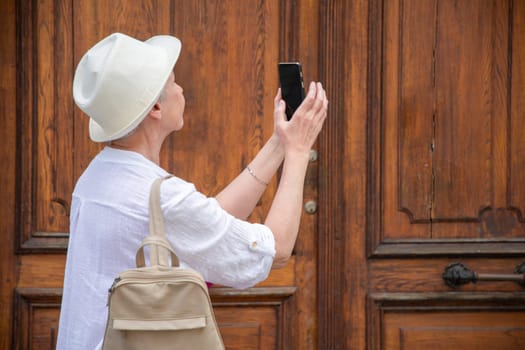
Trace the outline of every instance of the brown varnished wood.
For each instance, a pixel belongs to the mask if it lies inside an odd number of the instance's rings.
[[[525,125],[525,89],[522,88],[525,86],[525,46],[523,36],[525,32],[525,1],[511,1],[511,11],[509,18],[512,24],[512,34],[510,44],[512,48],[512,54],[510,58],[512,65],[511,71],[508,77],[510,88],[510,119],[507,124],[509,128],[510,143],[508,147],[508,159],[509,163],[508,168],[509,182],[507,188],[508,205],[512,208],[522,224],[525,220],[525,210],[522,205],[525,201],[525,168],[523,165],[523,155],[525,151],[525,140],[522,136],[523,125]]]
[[[384,317],[387,325],[383,346],[388,349],[402,348],[411,349],[426,348],[437,349],[466,348],[475,350],[499,348],[513,350],[517,350],[525,347],[524,320],[523,313],[498,311],[462,312],[451,309],[452,316],[442,312],[414,313],[386,313]],[[494,327],[495,323],[499,326]]]
[[[319,143],[321,157],[319,161],[319,179],[320,183],[319,196],[319,233],[318,237],[319,253],[319,282],[318,286],[319,294],[319,345],[331,349],[342,349],[346,346],[342,340],[345,329],[343,309],[344,275],[344,253],[346,235],[344,233],[345,216],[344,197],[344,158],[345,148],[344,143],[345,129],[343,97],[347,91],[347,86],[341,83],[340,78],[348,73],[344,62],[347,57],[346,50],[334,51],[332,44],[341,40],[339,36],[344,30],[344,25],[347,18],[346,7],[343,2],[333,1],[325,1],[321,3],[320,34],[320,63],[321,67],[320,76],[325,85],[330,103],[329,112],[326,122],[326,129],[320,134]]]
[[[487,259],[471,258],[451,259],[442,258],[438,259],[414,259],[406,260],[388,259],[374,260],[369,263],[369,283],[373,292],[385,292],[392,291],[408,293],[413,292],[428,293],[441,291],[446,292],[460,291],[465,293],[474,292],[491,292],[500,291],[515,292],[524,291],[523,287],[514,282],[497,282],[483,281],[473,284],[464,285],[454,289],[449,287],[445,284],[442,276],[447,266],[453,263],[460,262],[479,273],[510,274],[515,273],[517,266],[525,261],[525,259]]]
[[[369,111],[369,131],[367,221],[368,290],[367,317],[367,349],[461,348],[488,349],[497,343],[509,349],[519,349],[525,337],[519,324],[523,314],[522,286],[512,282],[480,282],[452,289],[443,283],[442,274],[447,264],[460,261],[480,273],[510,274],[525,258],[521,195],[515,179],[521,175],[522,163],[515,151],[523,148],[515,130],[523,112],[522,104],[512,101],[521,94],[515,84],[523,79],[522,60],[517,59],[523,51],[523,16],[515,10],[523,9],[524,1],[481,2],[427,1],[375,1],[370,6]]]
[[[175,72],[177,82],[184,88],[186,99],[186,128],[168,139],[161,155],[161,164],[175,174],[193,182],[203,193],[213,196],[246,166],[273,131],[273,98],[278,85],[276,63],[281,60],[300,60],[304,63],[306,80],[318,79],[318,2],[305,2],[304,6],[296,2],[264,1],[164,1],[142,0],[138,2],[116,1],[47,1],[37,2],[27,0],[17,2],[17,11],[10,9],[16,15],[17,33],[3,34],[3,40],[13,40],[18,48],[5,58],[18,61],[15,80],[5,82],[17,93],[17,131],[9,134],[14,145],[8,148],[18,159],[5,159],[18,172],[5,181],[16,190],[17,205],[6,206],[2,213],[16,207],[16,221],[6,229],[13,230],[19,259],[13,252],[5,255],[20,262],[4,275],[12,283],[2,287],[3,299],[12,298],[12,289],[17,287],[14,330],[7,322],[1,330],[15,335],[12,343],[15,348],[53,348],[56,340],[60,291],[62,283],[68,234],[70,197],[75,182],[92,158],[105,145],[92,143],[88,137],[88,118],[72,103],[71,84],[75,66],[87,49],[108,34],[117,31],[145,39],[155,34],[173,34],[183,41],[183,51]],[[267,293],[231,291],[223,302],[219,288],[212,292],[218,308],[218,320],[224,323],[228,348],[245,348],[260,343],[266,348],[315,348],[317,344],[317,320],[316,215],[303,216],[301,233],[294,255],[286,268],[274,272],[257,288],[266,288]],[[278,181],[274,178],[250,220],[261,222],[268,210]],[[308,172],[304,198],[317,199],[317,163],[313,162]],[[272,300],[286,288],[294,290],[278,303]],[[235,334],[244,331],[246,336],[235,338]],[[262,326],[250,327],[253,323],[256,319]],[[40,302],[53,298],[46,307]]]
[[[448,263],[461,262],[479,273],[511,273],[525,258],[524,124],[525,120],[525,0],[484,1],[414,0],[279,1],[275,0],[227,1],[182,0],[160,1],[7,1],[0,4],[5,20],[0,22],[0,87],[2,120],[0,158],[3,164],[0,209],[4,242],[0,247],[1,304],[10,312],[0,320],[0,349],[52,349],[55,343],[68,230],[67,213],[73,184],[92,158],[103,146],[88,141],[87,119],[72,103],[70,86],[74,67],[86,49],[111,32],[120,31],[145,39],[158,32],[180,36],[184,46],[175,74],[186,95],[186,128],[168,139],[160,157],[163,167],[195,183],[202,192],[213,196],[247,164],[271,133],[273,97],[277,86],[276,61],[301,60],[306,82],[319,78],[326,86],[330,103],[329,116],[316,148],[319,158],[308,166],[304,200],[318,200],[318,213],[303,216],[299,238],[289,265],[253,289],[237,291],[216,286],[211,293],[228,349],[375,349],[463,348],[484,349],[503,344],[508,349],[523,347],[523,288],[514,282],[480,282],[453,289],[445,285],[441,276]],[[274,178],[250,220],[263,221],[279,176]]]
[[[0,122],[0,139],[2,143],[0,147],[0,163],[2,167],[0,174],[0,236],[2,240],[0,247],[0,302],[3,311],[0,320],[0,349],[10,349],[12,337],[12,324],[14,317],[12,312],[13,306],[13,290],[16,285],[16,275],[18,258],[15,254],[15,237],[14,233],[16,213],[16,190],[15,185],[16,173],[17,127],[16,84],[16,50],[15,3],[11,1],[2,1],[0,5],[0,14],[12,14],[8,16],[2,16],[0,23],[0,74]]]
[[[290,313],[287,322],[300,327],[291,327],[291,336],[289,340],[283,338],[282,348],[315,349],[319,347],[318,330],[319,325],[318,310],[318,298],[319,272],[318,259],[319,237],[318,231],[319,219],[318,212],[310,214],[303,210],[300,226],[299,238],[296,243],[294,250],[295,262],[294,274],[297,291],[289,305]],[[298,61],[302,63],[304,84],[306,89],[311,81],[321,81],[326,87],[326,82],[320,79],[320,37],[323,33],[318,30],[320,21],[319,6],[319,1],[302,1],[281,2],[281,18],[289,21],[288,28],[284,26],[280,34],[280,42],[284,44],[280,47],[279,61]],[[319,182],[320,158],[326,157],[320,150],[319,142],[312,147],[317,154],[317,160],[310,161],[305,181],[304,194],[304,204],[308,201],[319,201]],[[283,10],[290,13],[289,20],[282,16]]]
[[[66,83],[72,81],[73,63],[71,59],[72,39],[71,4],[66,2],[60,3],[44,2],[39,5],[28,1],[20,1],[16,12],[18,24],[16,57],[19,65],[17,71],[17,117],[19,124],[17,182],[19,190],[17,205],[18,222],[17,247],[20,252],[41,251],[55,251],[64,249],[67,243],[68,219],[70,196],[73,184],[73,154],[72,149],[73,127],[73,104],[71,100],[71,87]]]
[[[511,59],[514,51],[520,52],[520,44],[510,45],[515,32],[511,10],[512,1],[497,2],[486,6],[479,2],[433,2],[401,1],[397,2],[384,2],[384,13],[377,23],[382,28],[382,33],[374,38],[383,43],[374,54],[381,59],[382,75],[379,79],[382,89],[380,118],[372,129],[374,137],[379,137],[380,143],[374,151],[382,155],[378,166],[383,172],[380,188],[376,191],[383,199],[381,235],[388,239],[494,239],[522,237],[525,229],[520,208],[524,203],[510,203],[511,183],[508,169],[517,169],[510,157],[513,140],[510,127],[517,115],[511,113],[511,73],[516,62]]]
[[[286,311],[290,299],[296,292],[296,287],[282,287],[280,288],[252,288],[241,292],[233,291],[229,288],[211,288],[210,295],[212,300],[217,321],[228,349],[239,349],[282,348],[283,344],[287,344],[285,348],[292,346],[287,339],[282,339],[287,336],[282,330],[288,326],[284,324],[282,316]],[[59,310],[62,292],[61,288],[44,288],[20,287],[15,290],[14,297],[14,309],[17,316],[14,325],[14,349],[54,349],[58,330]]]
[[[171,137],[164,151],[162,162],[177,175],[190,180],[202,191],[210,195],[217,194],[223,186],[242,170],[271,135],[272,131],[273,96],[277,87],[275,68],[278,52],[273,42],[279,43],[278,22],[278,7],[275,1],[249,2],[242,6],[234,6],[233,2],[180,1],[175,3],[174,18],[174,33],[183,41],[183,51],[175,70],[176,79],[183,88],[186,100],[185,128]],[[261,221],[270,204],[270,194],[276,189],[274,180],[251,219]]]
[[[38,255],[30,254],[20,255],[19,264],[18,287],[28,288],[35,285],[45,288],[58,287],[62,286],[65,261],[66,257],[62,254]],[[282,287],[294,285],[294,279],[296,267],[296,259],[293,255],[285,268],[274,270],[266,280],[257,285],[259,287]]]

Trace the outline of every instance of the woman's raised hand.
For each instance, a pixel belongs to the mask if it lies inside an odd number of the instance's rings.
[[[274,111],[275,129],[278,136],[285,149],[285,156],[295,153],[308,153],[315,142],[327,116],[328,101],[324,90],[321,83],[312,82],[309,86],[308,92],[304,100],[294,114],[290,121],[286,121],[285,108],[285,103],[282,99],[280,89],[278,91],[274,101]]]

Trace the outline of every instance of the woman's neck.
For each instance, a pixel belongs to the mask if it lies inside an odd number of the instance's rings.
[[[160,164],[160,151],[162,146],[162,142],[157,138],[153,137],[149,137],[146,133],[141,132],[137,130],[137,131],[127,137],[110,142],[109,146],[113,148],[118,149],[136,152],[142,155],[146,158],[158,165]]]

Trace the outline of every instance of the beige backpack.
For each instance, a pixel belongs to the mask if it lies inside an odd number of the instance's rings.
[[[115,280],[109,291],[108,308],[108,317],[102,350],[124,349],[128,350],[141,349],[151,350],[174,349],[224,349],[224,345],[216,323],[206,283],[198,272],[180,268],[178,259],[171,245],[166,238],[160,202],[160,185],[164,179],[157,179],[152,185],[150,197],[150,234],[143,241],[137,252],[136,263],[137,268],[122,272]],[[145,245],[150,247],[150,266],[145,266],[144,250]],[[171,266],[167,263],[171,254]],[[159,250],[165,253],[159,255]]]

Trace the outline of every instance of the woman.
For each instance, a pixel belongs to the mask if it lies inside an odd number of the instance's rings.
[[[73,93],[76,104],[89,116],[90,138],[96,142],[108,142],[107,146],[94,158],[78,181],[74,189],[70,219],[70,237],[67,259],[57,349],[93,349],[101,346],[107,315],[107,291],[118,272],[134,267],[136,249],[148,232],[148,199],[150,186],[155,179],[169,174],[159,166],[160,151],[167,136],[183,128],[185,102],[182,88],[176,82],[173,69],[181,50],[180,40],[171,36],[156,36],[144,42],[116,32],[102,40],[87,52],[78,64],[73,84]],[[285,116],[285,105],[278,90],[274,103],[274,133],[242,173],[213,199],[198,192],[192,184],[176,177],[164,181],[161,188],[161,203],[168,237],[183,267],[198,270],[207,281],[237,288],[249,287],[265,279],[272,268],[284,267],[289,258],[297,237],[301,213],[304,182],[310,150],[318,135],[326,118],[328,102],[321,83],[311,83],[305,100],[289,122]],[[264,192],[269,181],[283,162],[282,173],[278,188],[264,223],[250,223],[245,221]]]

